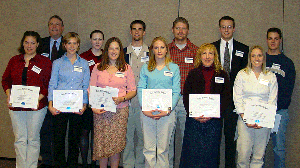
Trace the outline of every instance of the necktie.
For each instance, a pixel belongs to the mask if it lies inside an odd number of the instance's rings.
[[[56,45],[57,41],[54,41],[53,48],[52,46],[51,60],[52,62],[57,59],[58,55],[58,53]]]
[[[228,42],[226,42],[226,44],[224,56],[224,69],[229,75],[230,73],[230,57],[228,45]]]

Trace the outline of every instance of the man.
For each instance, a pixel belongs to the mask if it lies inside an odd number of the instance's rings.
[[[62,35],[64,28],[63,22],[61,18],[57,15],[52,15],[54,16],[51,16],[48,22],[48,28],[50,36],[42,39],[41,47],[42,51],[42,55],[49,58],[52,62],[56,59],[61,57],[64,53],[65,52],[62,48]],[[48,111],[45,117],[40,133],[40,139],[41,143],[40,154],[42,157],[42,164],[38,167],[51,167],[53,164],[53,147],[52,118],[52,114]]]
[[[194,68],[193,61],[197,51],[198,47],[192,43],[190,41],[187,37],[189,32],[189,24],[186,19],[182,17],[177,17],[173,23],[172,32],[174,36],[173,41],[169,44],[170,54],[172,61],[178,65],[180,69],[181,79],[181,95],[183,92],[184,83],[188,74],[190,70]],[[169,158],[170,168],[174,168],[174,150],[175,150],[175,157],[176,162],[179,166],[179,163],[181,152],[185,126],[186,116],[187,112],[186,112],[183,104],[183,100],[182,96],[181,96],[176,107],[175,107],[174,111],[176,115],[176,126],[174,129],[171,139],[169,153]],[[176,127],[180,128],[180,132],[175,133]],[[176,140],[175,145],[176,143],[176,150],[174,147],[174,140]]]
[[[244,44],[237,41],[233,38],[233,34],[235,31],[235,22],[233,18],[229,16],[223,16],[219,21],[219,30],[221,34],[221,39],[213,43],[217,50],[219,55],[219,59],[225,71],[227,71],[230,78],[231,88],[232,90],[234,83],[235,79],[238,72],[242,69],[246,67],[248,58],[249,47]],[[236,142],[234,138],[235,136],[236,127],[238,115],[234,111],[233,113],[234,107],[233,101],[231,98],[231,105],[226,109],[224,114],[220,117],[224,118],[224,125],[225,147],[225,168],[232,168],[236,167],[235,157],[236,153]],[[233,90],[230,91],[233,93]]]
[[[270,28],[267,32],[267,40],[268,50],[266,54],[266,66],[268,70],[272,71],[276,75],[278,84],[278,92],[277,111],[277,115],[280,115],[281,117],[279,128],[277,133],[272,133],[271,135],[273,143],[274,159],[275,159],[274,166],[276,168],[285,168],[285,134],[288,122],[289,121],[288,108],[290,104],[295,81],[295,69],[293,61],[282,53],[280,51],[280,45],[282,41],[282,34],[280,29],[276,28]]]
[[[129,108],[129,114],[127,127],[126,142],[126,146],[124,150],[123,157],[123,168],[144,168],[145,164],[143,152],[143,135],[141,125],[140,117],[141,109],[138,100],[137,96],[131,99],[131,104]],[[149,61],[149,53],[148,46],[143,42],[143,38],[146,33],[146,27],[145,23],[141,20],[134,20],[130,25],[130,33],[132,37],[132,41],[128,47],[124,48],[124,53],[126,54],[125,58],[126,62],[130,64],[134,73],[135,77],[136,84],[138,83],[140,70],[143,64]],[[135,134],[136,132],[137,141],[136,139],[137,145],[134,144],[135,140]]]

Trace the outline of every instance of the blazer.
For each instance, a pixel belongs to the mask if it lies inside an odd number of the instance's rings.
[[[202,65],[201,65],[197,68],[195,68],[190,71],[188,75],[184,85],[183,96],[183,101],[185,109],[187,111],[187,115],[188,117],[189,107],[189,94],[204,94],[205,90],[205,80],[202,71]],[[231,93],[229,78],[226,72],[222,70],[219,74],[214,73],[213,76],[211,80],[210,93],[213,94],[220,94],[220,103],[221,103],[220,107],[221,113],[221,117],[223,117],[223,115],[222,114],[231,102],[231,97],[232,97]],[[219,77],[224,79],[223,81],[225,82],[221,83],[216,83],[215,77]]]
[[[248,46],[233,39],[233,46],[232,55],[231,66],[230,79],[231,89],[233,88],[235,79],[239,71],[247,66],[248,60],[249,46]],[[221,63],[220,56],[220,47],[221,39],[212,43],[216,48],[218,52],[219,56],[219,59]],[[239,56],[236,55],[237,50],[238,51],[244,52],[243,57]]]
[[[41,43],[41,52],[43,56],[48,55],[47,57],[50,59],[50,37],[51,39],[50,35],[49,37],[42,38]],[[62,46],[62,42],[61,41],[58,52],[58,57],[57,59],[62,57],[66,51],[64,50]]]

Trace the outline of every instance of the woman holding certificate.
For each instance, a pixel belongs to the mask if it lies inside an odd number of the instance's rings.
[[[219,168],[219,154],[222,130],[222,122],[220,118],[222,113],[230,103],[230,85],[228,75],[223,69],[219,61],[218,53],[214,45],[206,43],[203,43],[198,50],[194,62],[195,69],[190,71],[185,82],[183,94],[183,101],[186,111],[189,112],[186,120],[182,151],[180,165],[181,168]],[[191,96],[191,95],[203,94],[202,98],[204,101],[203,105],[199,103],[195,103]],[[219,95],[217,104],[208,104],[210,101],[204,98],[213,99],[214,95]],[[189,105],[195,105],[199,111],[198,115],[191,114],[197,111],[191,111],[192,107]],[[218,106],[220,103],[220,108],[214,111],[213,112],[211,107]]]
[[[79,151],[79,139],[81,131],[81,116],[85,110],[88,100],[87,90],[89,85],[90,73],[88,62],[79,56],[77,52],[80,46],[80,39],[78,33],[70,32],[63,37],[62,43],[67,52],[60,58],[54,61],[49,86],[49,94],[48,98],[49,102],[49,110],[54,117],[53,128],[54,126],[54,160],[57,167],[77,167]],[[65,140],[68,122],[69,122],[68,145],[68,155],[67,162],[66,164],[65,149]]]
[[[120,157],[120,152],[125,148],[126,140],[126,134],[127,122],[129,111],[128,104],[129,106],[129,100],[136,95],[136,88],[134,74],[130,65],[126,64],[122,44],[118,37],[113,37],[108,39],[104,48],[104,54],[101,63],[97,64],[92,71],[89,90],[90,96],[90,103],[94,101],[91,96],[93,93],[91,87],[94,86],[101,88],[106,89],[106,95],[113,90],[119,90],[116,93],[117,97],[113,97],[106,101],[102,102],[102,105],[98,107],[92,105],[92,109],[94,113],[94,139],[93,160],[99,160],[101,168],[107,167],[108,159],[110,159],[110,166],[113,168],[118,168]],[[115,104],[114,109],[110,108],[110,111],[103,109],[107,107],[112,107],[108,102]],[[100,96],[96,96],[95,99]]]
[[[89,108],[88,106],[86,110],[82,116],[82,131],[80,139],[80,149],[83,167],[87,167],[87,162],[89,146],[89,134],[91,131],[91,145],[93,142],[93,113],[90,107]],[[83,58],[88,61],[90,70],[90,74],[96,64],[101,62],[103,51],[101,48],[104,40],[104,35],[102,31],[98,30],[93,30],[90,35],[90,39],[92,46],[92,48],[85,52],[79,55],[82,59]],[[95,162],[92,163],[95,165]]]
[[[237,144],[237,168],[259,167],[263,167],[263,159],[265,152],[266,147],[269,140],[271,128],[263,127],[258,123],[252,124],[247,123],[245,119],[245,114],[249,113],[250,108],[246,108],[247,104],[251,103],[258,104],[263,103],[271,105],[276,106],[278,86],[275,74],[267,70],[266,69],[266,57],[261,46],[253,46],[250,50],[248,58],[248,64],[246,68],[241,70],[237,75],[234,85],[233,91],[233,95],[234,103],[236,108],[236,112],[239,116],[237,126],[238,135]],[[275,120],[275,113],[276,109],[275,107],[274,116]],[[271,114],[266,117],[271,116]]]
[[[144,147],[143,151],[145,158],[145,168],[151,168],[160,167],[165,168],[169,167],[168,152],[169,154],[169,147],[172,132],[175,126],[175,113],[172,111],[175,107],[179,99],[180,93],[180,73],[178,65],[173,63],[170,58],[168,45],[165,39],[161,37],[155,37],[149,49],[150,53],[149,63],[142,66],[140,74],[140,79],[138,85],[138,97],[140,105],[145,106],[146,104],[153,107],[148,111],[142,111],[141,115],[142,127],[144,138]],[[150,89],[157,89],[158,94],[160,89],[167,89],[171,90],[171,95],[166,99],[170,98],[171,107],[162,110],[161,105],[165,99],[158,97],[155,98],[146,96],[146,101],[143,101],[143,90],[147,90]],[[155,108],[152,106],[155,105]]]
[[[49,59],[38,54],[38,47],[41,39],[39,33],[32,31],[26,31],[23,36],[19,50],[20,54],[11,58],[2,77],[2,86],[7,96],[7,103],[12,123],[15,139],[15,143],[14,143],[16,155],[16,167],[29,168],[36,168],[37,166],[40,148],[40,130],[47,110],[47,106],[48,84],[50,79],[52,62]]]

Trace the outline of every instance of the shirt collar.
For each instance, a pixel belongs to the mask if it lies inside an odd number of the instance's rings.
[[[232,48],[230,47],[233,46],[233,38],[231,38],[228,42],[228,48]],[[223,47],[226,47],[226,41],[221,38],[221,43],[219,44]]]
[[[76,53],[76,58],[75,62],[78,61],[80,62],[82,58]],[[67,52],[65,52],[65,53],[62,57],[65,61],[68,60],[69,60],[67,56],[66,57]]]
[[[133,47],[132,49],[132,45],[130,42],[130,44],[127,48],[127,53],[125,54],[129,54],[134,52]],[[148,46],[144,43],[143,43],[142,47],[141,52],[149,52]]]
[[[185,50],[187,48],[191,48],[192,46],[192,44],[188,38],[187,37],[187,41],[186,46],[181,50]],[[176,46],[175,41],[175,37],[172,42],[171,44],[170,42],[170,48],[177,48],[180,49]]]
[[[60,37],[56,40],[54,40],[51,36],[50,38],[50,43],[53,44],[54,44],[54,41],[57,41],[57,44],[60,44],[62,39],[62,37]]]

